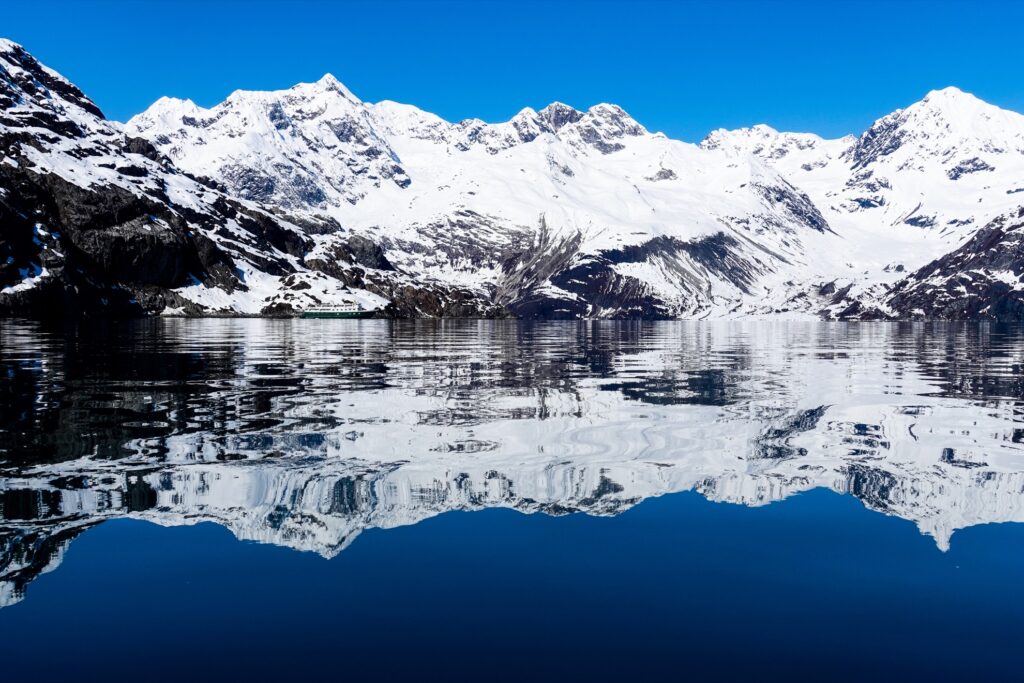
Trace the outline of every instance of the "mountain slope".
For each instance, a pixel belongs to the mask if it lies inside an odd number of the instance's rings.
[[[887,295],[884,305],[887,316],[905,319],[972,319],[1021,320],[1024,316],[1024,288],[1020,285],[1024,272],[1024,209],[1019,209],[990,222],[959,248],[928,264],[897,283]],[[864,305],[864,310],[870,315],[872,308]]]

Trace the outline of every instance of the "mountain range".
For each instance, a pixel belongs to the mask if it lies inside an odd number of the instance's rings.
[[[33,316],[294,315],[313,305],[353,302],[387,317],[664,318],[776,317],[834,319],[1021,319],[1024,266],[1024,116],[997,108],[955,88],[936,90],[910,106],[882,117],[860,135],[831,140],[811,134],[779,132],[766,126],[713,132],[697,146],[650,131],[617,106],[602,103],[582,111],[560,103],[522,111],[507,122],[493,124],[474,119],[452,123],[407,104],[361,101],[333,76],[274,92],[237,91],[211,109],[166,96],[124,124],[111,121],[77,87],[11,41],[0,41],[0,314]]]

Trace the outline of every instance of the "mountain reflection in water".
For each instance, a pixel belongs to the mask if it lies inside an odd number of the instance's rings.
[[[1024,520],[1024,425],[1020,420],[1024,339],[1021,328],[978,324],[570,322],[222,320],[162,320],[51,330],[29,323],[2,321],[0,338],[0,605],[19,602],[32,579],[57,566],[72,539],[99,522],[128,517],[172,526],[211,521],[246,539],[334,556],[367,528],[394,528],[450,511],[501,507],[548,514],[614,515],[654,496],[692,490],[711,500],[759,507],[817,487],[856,497],[869,509],[912,521],[945,550],[955,530],[978,524]]]

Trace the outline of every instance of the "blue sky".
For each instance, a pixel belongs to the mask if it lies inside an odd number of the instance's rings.
[[[330,2],[153,0],[77,2],[36,1],[6,3],[0,34],[18,42],[83,88],[111,118],[125,120],[163,94],[188,98],[208,107],[237,89],[277,89],[332,73],[363,100],[391,99],[414,104],[451,120],[475,116],[489,121],[506,120],[524,106],[541,107],[555,99],[582,108],[604,101],[620,104],[645,126],[685,140],[700,140],[710,129],[767,123],[781,129],[811,131],[830,136],[862,131],[876,118],[922,97],[928,90],[954,84],[997,105],[1024,112],[1024,2],[856,2],[743,1],[705,2],[499,2]]]

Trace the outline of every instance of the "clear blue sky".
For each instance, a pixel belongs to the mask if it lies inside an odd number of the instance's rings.
[[[875,118],[921,98],[928,90],[954,84],[995,104],[1024,112],[1024,2],[861,1],[589,2],[477,1],[338,2],[177,0],[95,1],[5,0],[0,34],[23,44],[41,60],[79,84],[112,119],[125,120],[163,94],[187,98],[209,107],[236,89],[278,89],[331,72],[363,100],[391,99],[414,104],[451,120],[475,116],[491,121],[505,120],[524,106],[540,107],[556,99],[580,108],[604,101],[620,104],[649,129],[696,141],[715,128],[767,123],[784,130],[808,130],[831,136],[863,131]]]

